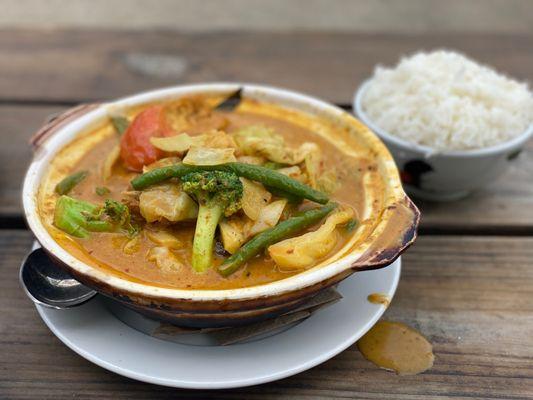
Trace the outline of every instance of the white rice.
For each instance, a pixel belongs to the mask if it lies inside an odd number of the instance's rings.
[[[435,51],[430,53],[419,53],[407,58],[403,58],[395,68],[386,68],[378,66],[362,100],[363,109],[371,121],[380,128],[409,142],[428,146],[436,150],[459,150],[474,149],[492,146],[509,140],[523,133],[533,121],[533,97],[527,85],[510,79],[490,68],[476,63],[463,55],[449,51]]]

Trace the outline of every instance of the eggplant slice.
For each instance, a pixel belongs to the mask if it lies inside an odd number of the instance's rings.
[[[238,90],[233,93],[215,107],[215,110],[222,111],[228,111],[226,112],[232,111],[239,105],[243,97],[242,96],[242,88],[239,88]]]

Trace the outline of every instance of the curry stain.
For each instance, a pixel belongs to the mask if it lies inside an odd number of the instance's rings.
[[[365,358],[381,368],[394,371],[400,375],[413,375],[421,373],[427,370],[433,366],[434,356],[431,343],[421,334],[412,328],[402,323],[389,321],[379,321],[376,325],[369,330],[357,343],[358,348]]]
[[[390,297],[387,295],[380,293],[373,293],[369,295],[368,294],[367,299],[368,301],[373,304],[383,305],[387,308],[390,303]]]

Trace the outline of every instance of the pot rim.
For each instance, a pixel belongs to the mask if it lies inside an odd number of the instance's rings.
[[[372,129],[372,131],[382,139],[408,151],[415,151],[423,154],[425,158],[439,156],[459,159],[483,157],[512,151],[524,145],[533,135],[533,122],[520,134],[508,140],[491,146],[473,149],[463,150],[440,150],[403,139],[390,133],[376,125],[363,109],[362,103],[364,95],[372,83],[373,77],[362,83],[356,91],[353,98],[353,111],[363,123]]]
[[[210,302],[231,300],[240,301],[281,295],[315,285],[350,269],[359,270],[380,268],[390,264],[408,247],[414,242],[419,221],[420,213],[403,190],[395,164],[389,152],[377,136],[344,110],[311,96],[284,89],[269,86],[241,83],[208,83],[204,84],[181,85],[144,92],[96,106],[85,114],[65,124],[39,145],[25,176],[22,193],[22,201],[27,224],[43,247],[68,267],[75,270],[77,274],[102,283],[116,290],[151,298],[173,300]],[[400,244],[393,253],[377,262],[360,265],[356,262],[370,245],[357,252],[353,252],[329,264],[315,267],[284,279],[261,285],[241,288],[217,290],[191,289],[187,290],[161,287],[149,284],[133,282],[84,263],[76,258],[60,246],[52,237],[44,226],[38,213],[38,194],[42,176],[45,172],[49,160],[78,134],[88,130],[105,118],[115,109],[122,109],[157,101],[202,93],[225,94],[233,92],[240,88],[255,98],[264,97],[268,100],[286,106],[291,104],[314,114],[332,118],[342,119],[350,124],[357,124],[361,133],[372,145],[379,148],[385,170],[385,175],[390,182],[396,203],[402,202],[413,211],[413,218],[406,230]]]

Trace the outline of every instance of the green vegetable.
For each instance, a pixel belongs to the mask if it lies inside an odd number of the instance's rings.
[[[264,187],[273,195],[278,197],[285,198],[290,202],[288,203],[297,204],[298,204],[302,202],[303,198],[284,191],[279,189],[268,186]]]
[[[218,268],[218,272],[222,275],[226,277],[230,275],[236,271],[249,260],[269,246],[282,240],[318,222],[338,206],[336,203],[330,203],[319,208],[308,210],[279,223],[275,226],[260,233],[255,236],[235,253],[223,262]]]
[[[106,187],[96,187],[95,191],[97,195],[102,196],[103,196],[110,193],[110,189]]]
[[[266,186],[274,188],[295,196],[324,204],[328,202],[328,197],[327,195],[297,181],[285,175],[261,166],[241,163],[230,163],[222,165],[226,168],[233,172],[237,175],[262,183]]]
[[[130,122],[129,121],[126,117],[120,116],[111,116],[110,119],[113,126],[119,135],[121,135],[126,131],[129,126]]]
[[[56,203],[54,214],[54,225],[65,232],[77,237],[84,238],[88,237],[90,232],[113,232],[119,229],[125,230],[128,235],[133,235],[138,232],[138,228],[132,225],[129,210],[127,206],[114,200],[107,199],[103,207],[84,201],[75,199],[66,195],[62,195]]]
[[[286,164],[270,161],[266,161],[262,166],[266,168],[275,170],[278,169],[283,168],[288,166],[288,164]]]
[[[89,172],[84,170],[85,171],[80,171],[72,174],[66,177],[55,186],[55,192],[60,195],[65,195],[69,193],[75,186],[85,179]]]
[[[100,207],[85,201],[75,199],[63,194],[57,201],[54,213],[54,225],[65,232],[77,237],[83,238],[88,237],[90,231],[108,231],[113,228],[112,224],[106,221],[102,221],[97,218]]]
[[[132,187],[136,190],[142,190],[152,185],[173,178],[180,178],[189,173],[194,172],[199,172],[207,169],[196,166],[187,165],[179,163],[172,165],[154,169],[139,176],[133,179],[131,182]]]
[[[215,233],[218,223],[223,215],[229,216],[240,209],[243,192],[243,186],[238,176],[230,172],[220,171],[203,171],[199,172],[192,172],[181,177],[182,189],[187,193],[195,197],[199,204],[199,208],[196,227],[193,244],[192,265],[195,271],[201,273],[206,271],[212,264],[212,259]]]
[[[357,221],[354,219],[350,219],[344,226],[347,232],[351,232],[355,229],[357,225]]]
[[[101,208],[97,217],[101,220],[109,221],[116,229],[118,228],[124,230],[130,236],[134,236],[139,232],[139,228],[131,223],[131,215],[128,207],[124,204],[117,201],[110,199],[106,199],[103,207]]]
[[[238,176],[244,177],[261,183],[268,187],[276,189],[299,198],[303,198],[323,204],[328,203],[328,197],[325,193],[318,191],[291,178],[268,168],[256,165],[234,162],[210,166],[194,166],[181,164],[177,164],[152,170],[135,178],[131,182],[134,189],[141,190],[156,183],[175,177],[179,178],[188,173],[193,172],[215,170],[227,172],[231,172]]]

